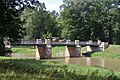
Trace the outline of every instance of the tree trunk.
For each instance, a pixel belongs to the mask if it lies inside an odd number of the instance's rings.
[[[113,44],[113,32],[111,24],[109,27],[109,31],[108,29],[109,33],[109,44]]]
[[[4,39],[0,37],[0,56],[5,56],[5,46],[3,40]]]

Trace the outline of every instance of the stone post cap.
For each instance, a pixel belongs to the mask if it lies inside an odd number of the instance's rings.
[[[97,40],[98,45],[101,45],[101,41],[99,40]]]
[[[45,39],[45,44],[47,44],[47,39]]]
[[[66,40],[66,44],[70,44],[72,42],[70,40]]]
[[[79,40],[75,40],[75,44],[79,44],[80,41]]]
[[[75,40],[75,43],[77,47],[82,47],[80,45],[80,41],[79,40]]]
[[[51,44],[51,40],[49,39],[45,39],[46,48],[47,47],[52,47]]]
[[[36,39],[36,44],[42,44],[42,39]]]

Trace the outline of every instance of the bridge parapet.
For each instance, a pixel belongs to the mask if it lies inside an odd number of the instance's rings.
[[[98,42],[94,41],[94,42],[91,40],[85,42],[89,45],[93,45],[91,44],[95,45],[99,45]]]
[[[41,39],[38,39],[34,40],[21,40],[20,43],[16,43],[16,44],[21,45],[25,45],[32,46],[33,44],[33,46],[37,45],[35,46],[40,45],[44,45],[42,44],[49,45],[53,46],[51,45],[56,46],[60,46],[71,45],[75,46],[76,45],[75,41],[65,40],[67,41],[50,41],[50,39],[45,39],[45,41]],[[78,41],[80,42],[76,44],[79,44],[81,46],[85,46],[89,45],[94,46],[98,46],[98,43],[97,42],[87,41]],[[46,42],[46,40],[47,40],[47,41]]]

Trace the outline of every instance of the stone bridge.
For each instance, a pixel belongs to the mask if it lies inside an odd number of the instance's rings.
[[[55,46],[65,46],[65,57],[78,57],[82,56],[81,51],[81,47],[87,46],[85,47],[87,47],[87,51],[103,51],[109,46],[108,43],[109,42],[102,42],[98,40],[97,42],[89,41],[81,41],[77,40],[73,41],[68,40],[64,41],[52,41],[49,39],[41,40],[43,39],[38,39],[34,40],[21,40],[20,43],[15,43],[15,45],[22,46],[36,46],[36,60],[47,58],[46,59],[52,58],[52,47]]]

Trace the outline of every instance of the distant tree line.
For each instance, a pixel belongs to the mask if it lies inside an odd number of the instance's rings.
[[[63,0],[63,4],[60,7],[60,13],[59,15],[56,11],[52,11],[52,12],[46,10],[45,3],[41,3],[37,0],[1,0],[0,3],[0,51],[0,55],[4,55],[4,51],[5,47],[3,42],[5,37],[9,37],[13,42],[17,40],[18,39],[36,39],[40,38],[43,39],[47,38],[58,37],[62,39],[66,39],[75,40],[75,39],[82,40],[86,40],[84,41],[91,40],[100,40],[109,42],[111,44],[120,44],[120,35],[119,37],[120,31],[120,0]]]

